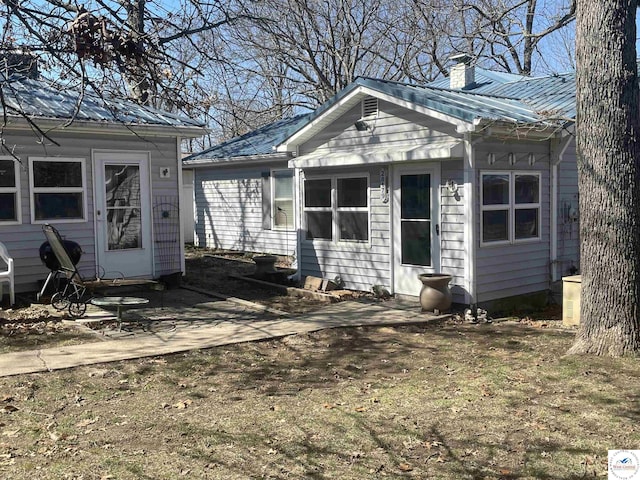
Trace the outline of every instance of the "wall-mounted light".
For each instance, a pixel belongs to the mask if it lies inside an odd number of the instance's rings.
[[[379,176],[380,182],[380,198],[383,203],[387,203],[389,200],[389,195],[387,185],[387,172],[385,168],[381,168]]]
[[[517,158],[515,154],[511,152],[508,155],[508,161],[510,165],[515,165],[517,161]]]
[[[458,185],[454,180],[450,179],[448,179],[445,184],[450,193],[455,194],[458,192]]]
[[[487,156],[487,162],[489,165],[493,165],[495,162],[496,158],[494,153],[488,153]]]
[[[535,154],[531,153],[529,153],[528,156],[528,163],[531,167],[532,166],[535,164],[536,160]]]
[[[354,124],[355,127],[357,131],[365,131],[369,129],[370,128],[368,123],[363,120],[357,120]]]

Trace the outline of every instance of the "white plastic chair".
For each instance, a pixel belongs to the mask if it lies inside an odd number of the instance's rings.
[[[0,242],[0,258],[3,259],[7,266],[7,271],[0,271],[0,283],[4,282],[9,283],[10,295],[10,304],[12,307],[15,303],[15,293],[14,270],[14,261],[9,255],[5,245]]]

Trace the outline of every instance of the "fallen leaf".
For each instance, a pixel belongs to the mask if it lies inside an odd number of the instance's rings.
[[[335,408],[335,405],[327,403],[325,403],[324,406],[325,409],[331,409]]]
[[[356,407],[355,410],[357,412],[361,412],[359,413],[365,412],[367,411],[366,407],[360,406],[358,407]]]
[[[181,409],[185,409],[194,402],[190,399],[186,399],[188,400],[181,401],[173,405],[175,407],[173,408]]]
[[[6,413],[11,413],[15,412],[19,410],[20,409],[10,404],[3,407],[3,411]]]
[[[277,451],[273,449],[268,449],[270,450],[266,453],[269,455],[276,455],[278,452]]]
[[[400,464],[398,468],[402,471],[405,472],[409,472],[413,470],[413,469],[409,464],[403,463],[401,464]]]
[[[5,395],[0,398],[0,402],[5,403],[10,402],[14,400],[13,396],[9,395]]]
[[[86,419],[81,421],[76,424],[76,427],[83,428],[95,423],[97,420],[97,418],[93,419]]]
[[[510,470],[506,469],[500,469],[499,471],[500,475],[507,476],[507,475],[511,475],[513,473]]]

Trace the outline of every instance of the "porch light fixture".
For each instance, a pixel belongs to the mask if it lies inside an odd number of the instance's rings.
[[[357,131],[361,131],[360,132],[368,130],[370,127],[368,123],[363,120],[357,120],[354,124],[355,127]]]
[[[493,165],[495,162],[496,158],[494,153],[488,153],[487,156],[487,162],[489,165]]]
[[[455,194],[458,192],[458,185],[454,180],[450,179],[448,179],[445,184],[450,193]]]
[[[510,165],[515,165],[517,161],[517,158],[515,154],[511,152],[508,155],[508,161]]]
[[[531,167],[532,166],[535,164],[536,160],[535,154],[531,153],[529,153],[528,156],[528,163]]]

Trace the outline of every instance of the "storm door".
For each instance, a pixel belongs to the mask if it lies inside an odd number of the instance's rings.
[[[439,206],[438,201],[439,169],[432,167],[404,167],[394,169],[394,193],[393,198],[394,223],[393,227],[394,249],[394,293],[418,296],[422,283],[416,278],[419,274],[436,272],[439,267]]]
[[[149,194],[149,180],[148,159],[147,154],[98,152],[95,159],[96,223],[96,242],[98,266],[98,275],[113,278],[119,276],[128,277],[151,277],[153,272],[153,254],[151,238],[151,212]]]

